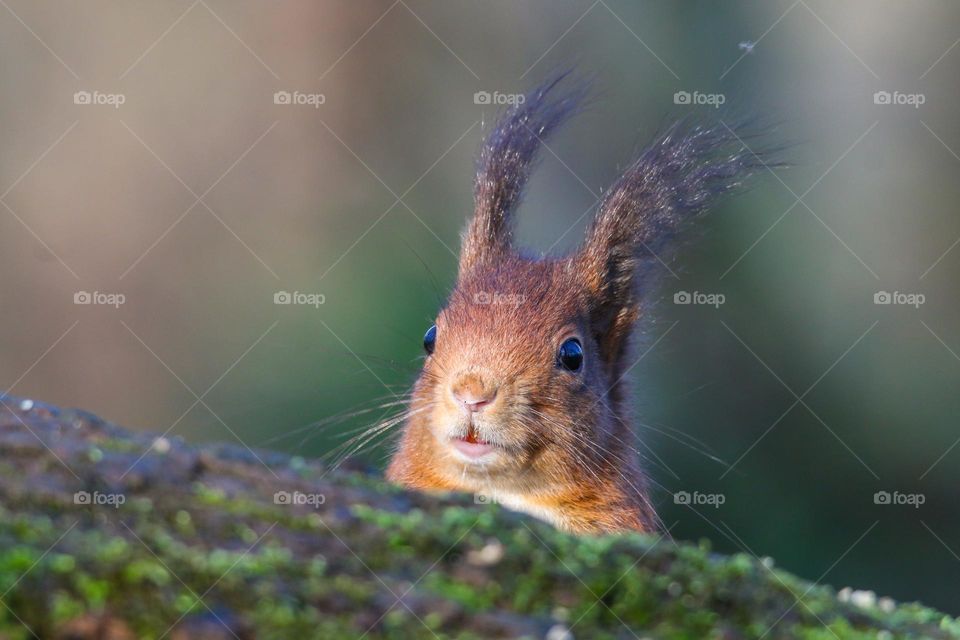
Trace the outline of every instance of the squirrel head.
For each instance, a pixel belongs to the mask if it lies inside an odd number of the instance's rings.
[[[626,406],[625,379],[631,367],[634,324],[644,311],[644,297],[657,277],[659,255],[669,248],[670,240],[705,208],[714,195],[730,189],[760,161],[750,153],[732,128],[674,126],[638,157],[606,193],[580,247],[568,256],[536,258],[523,255],[512,243],[513,215],[543,140],[580,107],[586,91],[581,83],[563,92],[566,73],[554,77],[508,110],[488,135],[480,154],[474,189],[476,209],[463,237],[457,282],[451,295],[423,339],[427,357],[413,392],[409,414],[400,443],[387,472],[389,479],[414,488],[473,491],[535,514],[573,531],[650,530],[656,523]]]

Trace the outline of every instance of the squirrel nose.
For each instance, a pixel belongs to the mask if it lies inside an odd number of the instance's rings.
[[[495,392],[487,397],[479,397],[479,398],[468,393],[462,393],[454,392],[454,396],[458,403],[470,412],[476,412],[480,410],[491,403],[495,397]]]
[[[460,407],[469,412],[478,412],[493,402],[497,394],[497,389],[484,386],[474,378],[461,381],[454,385],[451,390],[452,396]]]

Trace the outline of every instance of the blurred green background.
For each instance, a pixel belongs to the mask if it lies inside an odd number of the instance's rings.
[[[676,91],[722,94],[731,113],[753,113],[777,125],[772,142],[792,144],[785,156],[794,168],[759,174],[746,194],[726,201],[703,223],[704,235],[670,261],[646,333],[649,350],[634,369],[644,440],[663,518],[678,539],[710,538],[720,551],[749,550],[810,579],[862,588],[960,613],[960,512],[955,497],[960,478],[960,396],[959,217],[955,209],[960,128],[957,121],[960,5],[945,1],[624,2],[308,1],[90,2],[8,0],[0,10],[0,140],[0,297],[0,386],[18,395],[90,410],[119,423],[200,441],[223,440],[319,457],[383,413],[345,416],[403,392],[421,365],[421,337],[454,279],[459,232],[471,209],[472,156],[497,109],[474,103],[475,91],[519,93],[569,63],[597,77],[600,99],[550,144],[521,211],[520,239],[535,249],[561,251],[575,246],[596,197],[644,142],[678,116],[723,117],[726,111],[674,103]],[[682,291],[724,294],[720,308],[672,303]],[[721,507],[675,505],[678,491],[724,495]],[[273,304],[279,291],[323,294],[321,306]],[[924,294],[920,306],[874,304],[879,291]],[[78,292],[124,294],[122,306],[74,304]],[[877,491],[924,495],[922,506],[874,503]],[[320,105],[275,103],[277,91],[324,96]],[[123,104],[75,104],[73,95],[80,92],[122,96]],[[310,425],[339,414],[345,422],[325,430]],[[919,94],[923,105],[896,104],[897,96]],[[383,464],[383,447],[366,452],[371,463]]]

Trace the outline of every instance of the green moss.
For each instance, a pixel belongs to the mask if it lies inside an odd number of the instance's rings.
[[[759,637],[808,639],[923,638],[960,639],[960,622],[917,604],[864,608],[842,601],[830,587],[816,587],[747,555],[714,555],[708,541],[688,545],[641,535],[576,538],[492,505],[476,505],[466,496],[408,495],[379,478],[357,473],[329,472],[305,460],[270,457],[274,472],[239,450],[203,449],[203,465],[196,467],[197,450],[172,442],[160,465],[146,465],[137,480],[123,485],[111,469],[125,469],[144,444],[119,430],[90,424],[58,430],[56,420],[49,424],[65,463],[93,486],[110,486],[128,498],[119,509],[73,505],[76,479],[44,449],[0,462],[6,478],[0,499],[0,594],[14,584],[0,608],[0,638],[30,638],[19,617],[41,637],[51,637],[76,618],[109,615],[120,618],[140,638],[156,637],[174,625],[211,617],[210,611],[253,637],[270,639],[360,637],[380,639],[522,637],[541,638],[555,623],[571,627],[576,638],[646,637],[733,640]],[[317,509],[274,504],[275,491],[322,492],[328,500]],[[1,422],[0,443],[19,426]],[[43,431],[44,422],[33,420],[34,428]]]

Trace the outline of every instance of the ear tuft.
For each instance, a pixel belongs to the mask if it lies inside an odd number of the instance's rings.
[[[602,339],[605,360],[616,366],[626,345],[634,320],[638,317],[640,298],[650,280],[648,272],[659,272],[660,267],[650,264],[662,258],[676,236],[709,208],[719,196],[736,189],[751,174],[764,167],[779,166],[768,162],[770,152],[752,148],[761,134],[746,132],[747,124],[732,125],[720,121],[713,125],[678,123],[671,127],[633,161],[624,173],[605,194],[583,248],[575,258],[593,299],[593,325]]]
[[[571,70],[555,74],[542,84],[525,95],[523,101],[510,107],[501,117],[485,139],[479,156],[474,188],[475,213],[464,237],[461,255],[461,272],[466,270],[509,249],[512,229],[512,214],[519,202],[534,165],[541,143],[580,108],[589,90],[589,82],[573,80]]]

